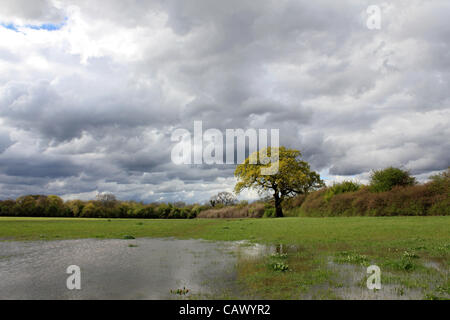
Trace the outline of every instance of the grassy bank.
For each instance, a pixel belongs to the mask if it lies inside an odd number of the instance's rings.
[[[274,257],[265,257],[254,260],[240,259],[237,270],[239,279],[243,287],[243,295],[250,297],[285,299],[296,299],[300,297],[331,298],[339,297],[337,292],[348,284],[337,269],[329,268],[330,263],[339,266],[361,268],[371,264],[378,264],[383,269],[383,284],[392,285],[400,297],[410,290],[419,291],[422,298],[450,297],[450,283],[448,277],[450,258],[450,217],[438,216],[434,217],[376,217],[322,218],[242,219],[143,220],[121,219],[29,218],[0,218],[0,240],[45,240],[87,238],[122,238],[128,235],[135,237],[157,237],[200,238],[210,240],[249,240],[253,242],[290,245],[294,248]],[[365,286],[364,280],[360,285]]]

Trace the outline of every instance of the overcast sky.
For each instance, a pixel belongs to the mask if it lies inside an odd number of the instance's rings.
[[[450,1],[350,1],[226,0],[152,1],[114,0],[102,1],[0,0],[0,200],[26,194],[56,194],[66,198],[92,199],[97,192],[112,192],[120,199],[151,201],[206,201],[213,193],[234,188],[233,166],[177,166],[171,162],[171,134],[176,127],[192,130],[194,120],[203,120],[203,128],[279,128],[281,144],[301,150],[306,161],[328,181],[355,179],[366,182],[371,169],[395,166],[407,169],[423,181],[431,174],[450,167]],[[378,5],[381,10],[381,29],[370,30],[366,25],[368,5]],[[242,198],[252,198],[254,194],[246,193]]]

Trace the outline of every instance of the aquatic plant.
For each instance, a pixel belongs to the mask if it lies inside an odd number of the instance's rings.
[[[334,259],[334,262],[339,263],[358,264],[363,266],[367,266],[368,264],[368,260],[367,256],[363,255],[354,252],[342,251],[344,252],[339,252]]]
[[[287,271],[289,270],[289,266],[286,264],[282,262],[275,262],[270,265],[273,270],[276,271],[280,271],[282,272]]]
[[[171,288],[170,293],[173,294],[182,295],[186,295],[188,294],[190,290],[184,287],[181,289],[172,290]]]

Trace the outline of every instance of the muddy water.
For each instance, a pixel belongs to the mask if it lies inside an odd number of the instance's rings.
[[[235,266],[237,257],[234,253],[240,246],[235,243],[216,243],[198,240],[150,239],[122,240],[105,240],[84,239],[78,240],[23,242],[0,242],[0,299],[175,299],[184,297],[169,291],[186,287],[194,294],[220,294],[224,291],[232,292],[235,288]],[[68,290],[66,286],[66,268],[70,265],[78,265],[81,270],[81,290]]]

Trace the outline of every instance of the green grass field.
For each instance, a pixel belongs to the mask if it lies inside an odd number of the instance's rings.
[[[420,292],[421,298],[450,298],[450,282],[448,276],[450,260],[450,217],[436,216],[433,217],[377,217],[319,218],[241,219],[146,220],[118,219],[32,218],[0,218],[0,240],[49,240],[87,238],[122,238],[127,235],[135,237],[171,237],[183,239],[192,238],[211,240],[248,240],[252,242],[295,245],[295,250],[288,251],[286,255],[262,258],[257,260],[240,259],[237,267],[238,277],[246,297],[281,299],[295,299],[301,296],[316,298],[339,298],[339,289],[349,285],[346,280],[341,279],[338,269],[329,268],[330,262],[334,265],[364,267],[374,263],[383,270],[383,284],[390,286],[397,292],[399,298],[408,296],[408,292]],[[366,282],[361,282],[359,286],[364,287]]]

